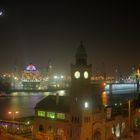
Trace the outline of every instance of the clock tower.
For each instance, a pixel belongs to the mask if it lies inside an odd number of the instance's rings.
[[[78,48],[76,52],[75,58],[77,59],[75,59],[76,61],[74,66],[72,63],[71,68],[71,84],[72,90],[76,90],[80,88],[79,87],[84,90],[84,89],[88,90],[86,89],[90,87],[91,75],[92,69],[92,65],[90,64],[89,66],[87,63],[87,54],[84,46],[83,45],[82,40],[81,43]],[[76,94],[80,94],[80,97],[82,93],[76,92],[75,94],[74,92],[74,96]],[[72,92],[71,94],[73,94]]]
[[[90,64],[89,66],[87,63],[87,54],[82,42],[81,43],[78,48],[75,56],[76,60],[76,61],[74,65],[71,65],[71,82],[70,99],[70,103],[71,121],[70,135],[71,134],[70,140],[91,140],[92,136],[92,110],[93,110],[92,105],[91,82],[90,84],[91,77],[92,65]]]

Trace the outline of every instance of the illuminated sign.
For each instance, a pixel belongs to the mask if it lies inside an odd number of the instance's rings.
[[[31,64],[29,64],[26,68],[26,70],[31,71],[36,71],[37,70],[35,66]]]

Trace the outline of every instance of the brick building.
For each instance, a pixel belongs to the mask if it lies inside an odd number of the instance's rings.
[[[39,139],[58,140],[108,140],[114,137],[119,137],[123,133],[126,126],[127,118],[120,116],[119,123],[117,118],[111,119],[111,112],[108,112],[108,121],[106,116],[106,112],[102,111],[100,107],[100,98],[94,93],[93,88],[91,84],[92,66],[87,64],[87,54],[85,49],[82,43],[81,43],[77,50],[75,58],[76,58],[75,65],[71,65],[71,87],[69,96],[59,96],[58,94],[55,96],[51,95],[47,97],[38,103],[35,108],[35,119],[33,129],[33,136]],[[123,125],[123,130],[121,129]],[[117,130],[118,128],[118,134]]]

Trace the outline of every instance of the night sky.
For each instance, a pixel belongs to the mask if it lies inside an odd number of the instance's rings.
[[[0,10],[4,12],[0,19],[0,72],[7,71],[14,71],[14,65],[16,64],[20,70],[24,69],[28,63],[32,63],[39,69],[44,70],[48,65],[48,63],[50,60],[54,69],[57,73],[63,73],[68,74],[70,71],[70,64],[75,62],[75,58],[74,60],[76,50],[79,45],[82,39],[85,46],[88,54],[88,62],[93,65],[93,73],[101,72],[103,69],[109,74],[114,74],[115,69],[119,68],[122,74],[126,73],[133,67],[140,68],[140,18],[139,5],[136,3],[124,3],[118,1],[112,3],[107,1],[103,3],[100,1],[99,3],[95,2],[92,4],[87,2],[78,4],[74,3],[41,3],[43,4],[36,3],[20,4],[0,3]]]

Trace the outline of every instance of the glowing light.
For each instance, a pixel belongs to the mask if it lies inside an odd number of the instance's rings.
[[[59,77],[55,75],[54,78],[55,79],[57,79]]]
[[[27,70],[32,71],[36,71],[37,70],[35,66],[31,64],[29,64],[26,69]]]
[[[106,83],[104,81],[103,85],[106,86]]]
[[[16,80],[18,80],[18,78],[16,77],[13,78]]]
[[[102,91],[102,95],[105,96],[108,94],[104,91],[103,93]]]
[[[18,112],[20,111],[12,112],[10,111],[7,113],[11,114],[15,113],[16,114],[20,113]]]
[[[61,75],[61,79],[65,78],[63,77],[65,76]]]
[[[29,64],[23,72],[22,75],[21,81],[24,82],[40,82],[42,79],[41,75],[34,65],[30,64]]]
[[[50,118],[54,119],[55,117],[55,112],[47,112],[47,117]]]
[[[140,75],[140,70],[138,68],[137,71],[137,75]]]
[[[0,16],[4,15],[3,14],[2,10],[1,12],[0,10]]]
[[[39,117],[45,117],[46,114],[45,111],[38,111],[37,114]]]
[[[85,108],[88,108],[89,106],[88,102],[85,102],[84,106],[85,104]]]
[[[115,131],[116,137],[120,137],[120,124],[117,124],[116,129],[116,133]]]
[[[128,84],[126,83],[124,84],[112,84],[112,91],[123,90],[123,89],[128,90],[132,91],[130,90],[136,90],[136,86],[137,88],[136,84],[132,83],[133,84],[129,83]],[[109,91],[110,86],[108,83],[105,87],[105,91]]]
[[[30,124],[30,121],[27,121],[27,124]]]
[[[84,74],[84,78],[87,79],[89,75],[87,71],[85,71]]]
[[[16,114],[20,113],[17,111],[13,112],[11,111],[7,112],[10,113],[8,114],[12,116],[12,119],[14,122],[15,118],[15,114]]]
[[[107,106],[107,94],[104,90],[104,92],[102,92],[102,97],[101,95],[102,99],[102,102],[104,106]]]
[[[76,79],[80,78],[80,72],[78,71],[77,70],[74,74],[74,75]]]
[[[60,96],[64,96],[66,94],[64,90],[60,90],[59,92],[58,90],[58,93]]]

